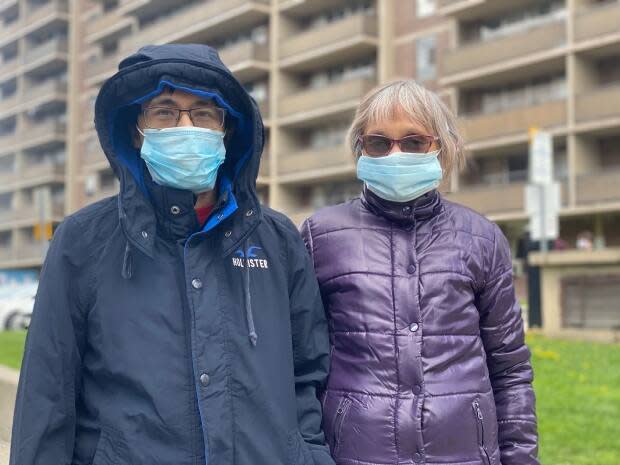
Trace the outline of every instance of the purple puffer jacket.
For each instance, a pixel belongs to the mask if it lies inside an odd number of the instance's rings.
[[[408,204],[388,203],[365,189],[361,198],[319,211],[302,225],[302,235],[312,256],[330,322],[331,372],[323,400],[323,427],[333,455],[339,465],[404,464],[479,465],[537,465],[537,433],[530,353],[526,346],[520,309],[514,294],[511,257],[507,241],[497,226],[469,209],[447,201],[434,191]]]

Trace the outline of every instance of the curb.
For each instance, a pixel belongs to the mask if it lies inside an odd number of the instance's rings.
[[[19,378],[19,371],[0,365],[0,442],[10,442],[11,431],[12,427],[13,414]]]

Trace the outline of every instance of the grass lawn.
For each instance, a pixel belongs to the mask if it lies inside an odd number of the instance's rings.
[[[620,465],[620,385],[620,346],[571,341],[551,340],[538,335],[529,334],[527,339],[533,355],[540,439],[540,457],[542,465]],[[25,336],[25,332],[10,333],[0,332],[0,363],[19,369]]]
[[[532,351],[535,376],[534,386],[537,398],[537,412],[539,418],[540,456],[542,465],[620,465],[620,386],[620,346],[570,341],[551,340],[537,335],[528,335],[528,342]]]
[[[19,369],[21,365],[24,344],[26,335],[26,331],[16,331],[14,332],[4,331],[0,333],[0,364],[14,368]]]

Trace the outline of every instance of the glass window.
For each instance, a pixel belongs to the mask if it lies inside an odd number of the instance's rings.
[[[437,73],[436,60],[436,36],[429,36],[417,40],[416,45],[416,57],[417,79],[420,81],[424,81],[434,79]]]

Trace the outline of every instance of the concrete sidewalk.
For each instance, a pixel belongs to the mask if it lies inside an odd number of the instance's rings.
[[[12,424],[12,420],[18,381],[19,377],[19,372],[15,370],[0,365],[0,465],[8,465],[9,461],[9,446]]]
[[[8,465],[9,461],[9,444],[4,442],[0,441],[0,465]]]

